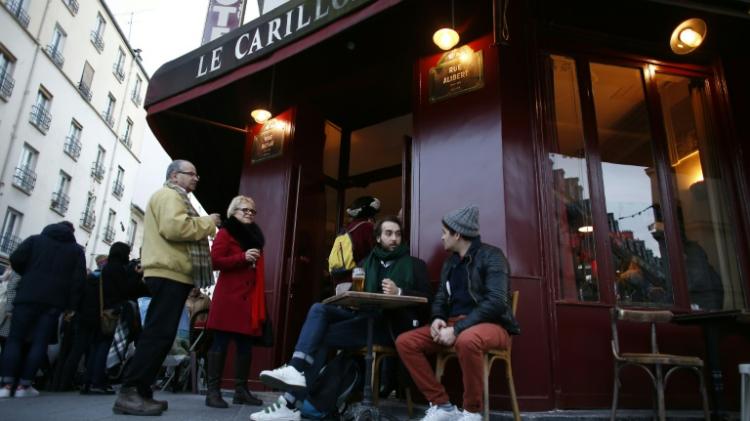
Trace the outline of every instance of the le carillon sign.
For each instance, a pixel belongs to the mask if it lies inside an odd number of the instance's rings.
[[[374,0],[289,0],[266,14],[186,55],[164,65],[153,76],[150,88],[155,88],[147,100],[151,104],[226,73],[255,60],[291,42],[327,25]]]

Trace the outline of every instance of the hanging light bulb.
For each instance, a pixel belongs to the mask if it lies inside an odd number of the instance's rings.
[[[689,47],[693,47],[694,48],[698,46],[702,43],[703,36],[691,28],[685,28],[680,32],[679,36],[679,40],[683,43]]]
[[[450,28],[441,28],[436,31],[433,36],[433,42],[441,49],[446,51],[451,49],[458,44],[460,38],[458,33],[454,29]]]
[[[256,123],[263,123],[270,119],[270,118],[272,114],[267,110],[260,108],[251,111],[251,116]]]
[[[441,49],[446,51],[451,49],[458,44],[460,38],[458,33],[455,29],[454,2],[455,1],[451,0],[451,28],[446,27],[438,29],[433,35],[433,42]]]

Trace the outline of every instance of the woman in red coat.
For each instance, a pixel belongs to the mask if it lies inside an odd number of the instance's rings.
[[[247,388],[247,381],[251,358],[251,347],[253,339],[263,334],[263,327],[266,316],[262,249],[264,245],[264,237],[261,230],[255,222],[256,210],[255,203],[250,197],[238,196],[231,201],[227,213],[228,218],[215,237],[211,251],[213,268],[220,272],[214,292],[206,328],[213,330],[213,344],[209,351],[207,372],[208,390],[206,401],[207,406],[226,409],[229,405],[221,398],[220,385],[229,339],[234,340],[236,348],[235,371],[235,393],[233,399],[234,404],[262,405],[262,401],[251,394]]]

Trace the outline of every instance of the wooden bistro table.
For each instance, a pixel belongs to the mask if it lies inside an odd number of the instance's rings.
[[[325,299],[322,303],[329,304],[334,304],[355,309],[366,315],[368,320],[367,335],[367,353],[365,357],[365,374],[363,398],[363,402],[354,409],[354,421],[378,420],[382,418],[396,419],[386,414],[380,412],[378,408],[373,405],[371,382],[372,384],[373,336],[374,319],[380,309],[392,309],[417,305],[427,303],[426,297],[393,295],[365,292],[348,291]]]
[[[750,313],[746,310],[721,310],[719,311],[709,311],[675,315],[672,320],[673,323],[681,325],[696,325],[702,328],[706,348],[707,366],[711,375],[711,392],[713,403],[713,419],[722,420],[728,417],[724,412],[723,397],[724,387],[718,347],[721,337],[726,334],[740,334],[750,338]]]

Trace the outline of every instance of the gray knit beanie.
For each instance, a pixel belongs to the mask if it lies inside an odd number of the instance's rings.
[[[443,223],[456,232],[466,237],[475,237],[479,236],[479,208],[475,205],[472,205],[449,212],[443,217]]]

